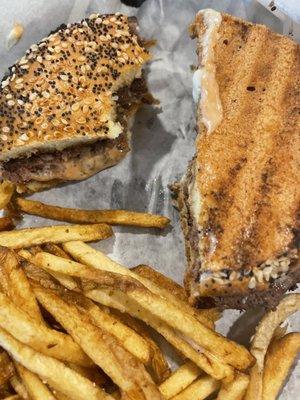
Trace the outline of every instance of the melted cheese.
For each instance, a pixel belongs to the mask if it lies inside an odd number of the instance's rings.
[[[222,106],[219,94],[219,88],[216,79],[216,68],[214,62],[214,47],[218,38],[218,32],[222,19],[221,14],[211,9],[205,9],[207,10],[202,10],[197,14],[202,14],[204,19],[204,23],[206,27],[205,33],[202,35],[200,43],[202,50],[201,64],[195,72],[193,76],[193,97],[195,102],[200,104],[198,110],[200,119],[206,127],[208,132],[209,133],[215,130],[222,120]]]

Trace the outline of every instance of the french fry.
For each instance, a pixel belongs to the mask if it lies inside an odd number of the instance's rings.
[[[52,393],[50,391],[44,383],[40,380],[38,376],[25,368],[21,365],[17,363],[16,368],[17,370],[19,375],[22,380],[29,395],[31,400],[56,400]]]
[[[116,339],[98,327],[94,326],[86,316],[80,313],[76,307],[63,301],[60,297],[46,289],[36,286],[34,290],[39,301],[69,333],[74,339],[84,350],[89,357],[116,383],[128,398],[154,400],[162,400],[160,393],[152,381],[142,364],[122,347]]]
[[[14,229],[15,226],[13,221],[12,218],[8,217],[3,217],[1,218],[0,219],[0,231],[8,231]]]
[[[262,400],[263,392],[263,374],[265,358],[269,344],[277,327],[283,323],[288,317],[300,309],[300,294],[295,293],[286,295],[277,307],[275,311],[268,312],[262,319],[258,325],[253,339],[251,345],[251,352],[256,359],[256,364],[250,369],[250,380],[246,395],[244,400]]]
[[[0,277],[2,290],[14,303],[18,307],[19,307],[29,315],[38,321],[44,323],[41,313],[33,292],[28,281],[21,264],[21,259],[11,250],[5,247],[0,247]]]
[[[191,360],[208,374],[218,379],[228,378],[233,377],[233,370],[230,366],[218,361],[213,357],[209,358],[200,351],[195,348],[187,341],[183,337],[179,336],[177,332],[159,319],[150,314],[145,310],[127,297],[126,294],[109,289],[95,289],[93,290],[86,290],[85,295],[93,300],[109,307],[115,308],[122,312],[127,312],[134,317],[142,320],[158,332],[183,355],[187,358]]]
[[[265,365],[263,375],[263,400],[276,400],[278,395],[293,364],[300,350],[300,333],[290,333],[279,339],[273,341],[268,349],[265,359]]]
[[[15,375],[10,379],[10,383],[14,390],[19,396],[21,398],[25,400],[29,400],[29,396],[25,387],[25,386],[19,376]],[[1,332],[1,328],[0,330]]]
[[[47,244],[43,245],[43,250],[39,250],[41,251],[45,251],[51,254],[64,258],[68,259],[72,259],[69,255],[69,254],[64,251],[59,245],[52,243],[45,243]]]
[[[95,250],[81,241],[77,241],[75,242],[69,242],[64,244],[64,249],[74,257],[78,261],[93,268],[104,270],[110,272],[116,273],[133,278],[140,282],[153,293],[166,298],[169,302],[174,304],[178,309],[188,314],[193,316],[203,324],[209,327],[213,327],[213,322],[207,318],[200,312],[191,307],[186,301],[183,301],[169,290],[164,288],[164,285],[158,285],[152,280],[147,279],[131,270],[117,263],[99,251]]]
[[[223,383],[219,392],[216,400],[243,400],[249,383],[249,376],[245,374],[239,373],[237,373],[236,376],[231,382],[227,383]],[[270,400],[272,399],[267,399]]]
[[[67,335],[49,328],[32,318],[26,313],[19,308],[18,308],[2,293],[0,293],[0,326],[12,335],[17,339],[46,355],[54,357],[64,361],[71,362],[85,366],[91,365],[91,361],[89,359],[76,343]]]
[[[22,398],[18,395],[13,395],[8,397],[7,398],[6,396],[4,400],[21,400]]]
[[[46,381],[55,389],[70,397],[70,399],[77,400],[86,400],[87,398],[91,400],[112,400],[112,398],[99,388],[98,388],[91,382],[66,366],[61,362],[53,358],[44,355],[35,351],[31,348],[18,341],[4,330],[0,328],[0,345],[19,363],[32,372],[39,375],[41,379]]]
[[[85,210],[68,208],[64,208],[22,198],[17,198],[16,203],[20,210],[26,213],[35,215],[50,219],[74,223],[105,223],[111,225],[125,225],[152,228],[164,228],[168,225],[170,221],[167,217],[152,214],[122,210]]]
[[[94,365],[91,367],[83,367],[79,365],[73,364],[68,364],[69,367],[88,379],[93,382],[97,385],[101,387],[106,387],[106,385],[108,385],[112,383],[110,379],[98,366]]]
[[[1,386],[5,384],[15,373],[14,367],[13,364],[8,355],[6,352],[1,352],[0,355],[0,384]]]
[[[36,268],[31,262],[33,257],[31,253],[27,250],[22,249],[17,253],[22,257],[29,262],[23,263],[23,267],[33,280],[40,282],[46,280],[49,284],[53,285],[53,281],[48,282],[48,272],[45,278],[44,271],[39,268]],[[54,272],[49,270],[49,274],[59,282],[63,286],[70,290],[77,290],[78,285],[73,278],[64,274]]]
[[[213,393],[217,391],[220,386],[220,382],[209,376],[205,376],[198,379],[184,390],[180,393],[173,397],[172,400],[189,400],[193,399],[202,400],[208,397]]]
[[[151,267],[146,265],[139,265],[131,269],[133,271],[140,276],[150,281],[157,286],[162,290],[167,290],[171,293],[173,298],[175,297],[183,302],[188,303],[188,297],[183,287],[178,284],[169,278],[165,276]],[[221,312],[216,308],[209,309],[192,309],[196,317],[198,313],[201,316],[199,320],[203,322],[202,317],[206,318],[208,322],[208,327],[214,328],[214,323],[221,317]],[[209,325],[209,321],[213,322]]]
[[[15,185],[12,183],[8,181],[4,181],[0,183],[0,209],[4,209],[10,201],[13,194],[14,194],[15,190]]]
[[[128,326],[135,331],[142,337],[146,340],[150,349],[151,356],[150,357],[150,365],[147,366],[150,368],[151,375],[155,383],[159,384],[166,380],[171,374],[171,370],[167,361],[163,353],[160,348],[156,343],[151,337],[148,330],[146,325],[140,321],[130,316],[129,314],[125,313],[118,312],[118,310],[111,310],[110,312],[119,320]]]
[[[172,398],[181,392],[193,383],[202,373],[200,369],[192,362],[188,361],[188,362],[184,364],[180,367],[167,379],[159,386],[159,390],[160,390],[164,398],[167,400]]]
[[[38,253],[33,259],[34,263],[44,269],[67,274],[85,279],[85,285],[81,284],[81,288],[88,297],[97,302],[104,305],[116,308],[122,312],[126,311],[134,317],[142,320],[147,324],[151,326],[161,334],[176,348],[193,361],[206,372],[217,379],[233,376],[233,368],[220,360],[209,352],[205,352],[204,349],[190,339],[163,322],[161,318],[147,310],[133,299],[129,297],[128,293],[124,293],[118,289],[114,289],[114,287],[119,287],[123,289],[136,287],[141,288],[142,284],[129,277],[99,270],[96,270],[73,261],[67,260],[45,253]],[[100,286],[108,286],[109,289],[99,289],[96,283],[86,283],[86,280],[94,280],[101,284]],[[153,295],[154,302],[158,299],[163,300],[163,298]],[[168,307],[164,312],[169,313]],[[144,288],[147,293],[151,293]],[[149,305],[151,302],[145,302]]]
[[[92,225],[62,225],[33,228],[28,228],[6,232],[0,232],[0,245],[16,249],[25,248],[35,245],[39,245],[47,242],[56,243],[62,243],[66,241],[75,240],[93,241],[105,239],[112,235],[112,230],[110,226],[103,224],[96,224]]]
[[[168,324],[190,342],[193,342],[207,357],[211,355],[217,359],[238,369],[244,369],[253,363],[253,358],[249,352],[242,346],[222,336],[199,322],[194,316],[184,312],[182,308],[176,307],[173,301],[171,304],[165,297],[156,295],[138,282],[133,280],[127,284],[119,278],[120,273],[105,272],[110,274],[105,282],[102,270],[90,269],[81,264],[68,260],[63,259],[47,253],[39,253],[34,258],[37,265],[43,268],[50,269],[82,278],[94,281],[107,286],[115,287],[124,292],[131,299],[146,310],[152,315]],[[98,266],[98,260],[93,260],[94,265]],[[129,275],[123,275],[123,277],[129,279]],[[109,283],[110,278],[115,282]],[[100,273],[98,281],[97,272]]]
[[[60,298],[76,306],[81,312],[89,317],[94,325],[106,331],[116,337],[126,350],[139,359],[142,363],[147,364],[150,359],[150,349],[148,343],[139,335],[133,330],[118,320],[118,319],[102,310],[94,303],[83,295],[77,293],[65,292],[64,290],[59,292]]]

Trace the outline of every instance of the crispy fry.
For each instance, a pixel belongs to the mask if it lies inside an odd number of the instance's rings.
[[[168,289],[165,289],[163,285],[158,285],[151,280],[147,279],[131,270],[117,263],[99,251],[95,250],[81,241],[74,242],[69,242],[64,244],[64,249],[80,262],[94,268],[116,273],[133,278],[140,282],[153,293],[166,298],[168,302],[172,303],[180,310],[197,318],[200,322],[209,327],[214,327],[212,321],[208,319],[189,305],[186,301],[183,301]]]
[[[153,379],[156,384],[160,384],[165,380],[171,375],[171,370],[167,361],[163,353],[160,348],[156,343],[151,337],[148,330],[146,325],[142,322],[132,317],[126,313],[122,313],[117,310],[110,310],[116,318],[137,332],[140,336],[144,338],[148,344],[151,353],[150,360],[150,372]]]
[[[16,366],[18,373],[22,380],[29,395],[31,400],[56,400],[55,398],[45,384],[40,380],[38,376],[25,368],[22,365],[18,364]]]
[[[22,263],[20,257],[10,249],[0,246],[0,278],[1,282],[0,285],[4,293],[13,301],[16,306],[20,308],[33,318],[42,323],[44,323],[41,313],[33,292],[28,281],[21,264]]]
[[[0,219],[0,231],[8,231],[14,229],[15,226],[13,221],[12,218],[8,217],[3,217],[1,218]]]
[[[152,267],[145,265],[139,265],[131,269],[135,272],[135,273],[144,278],[150,281],[163,290],[167,290],[171,293],[173,298],[175,297],[183,302],[188,303],[188,297],[183,287],[154,269]],[[221,312],[216,308],[211,309],[193,309],[195,316],[199,315],[206,318],[208,321],[212,321],[212,324],[207,325],[214,329],[214,323],[221,317]],[[200,322],[202,320],[200,316]]]
[[[230,366],[218,361],[213,357],[209,358],[195,347],[195,348],[187,341],[183,337],[179,336],[177,332],[159,319],[149,313],[130,299],[124,293],[109,289],[95,289],[84,292],[86,296],[99,303],[117,309],[122,312],[127,312],[134,317],[142,320],[158,332],[183,355],[187,358],[192,360],[193,362],[210,375],[217,379],[221,379],[233,376],[233,370]]]
[[[0,345],[19,363],[32,372],[38,374],[42,379],[46,381],[55,389],[75,400],[86,400],[87,398],[91,400],[111,400],[111,397],[104,392],[87,379],[83,377],[79,374],[67,367],[61,362],[53,358],[44,355],[35,351],[29,347],[19,342],[12,336],[2,329],[0,329]]]
[[[220,382],[216,381],[213,377],[205,376],[198,379],[184,390],[180,393],[173,397],[172,400],[189,400],[193,399],[202,400],[204,399],[216,391],[217,391],[220,386]]]
[[[276,329],[288,317],[300,309],[300,294],[289,294],[284,297],[275,311],[271,311],[266,314],[260,322],[256,329],[256,332],[252,341],[251,348],[251,352],[255,357],[257,361],[255,365],[251,368],[250,375],[250,380],[246,395],[245,400],[261,400],[263,395],[263,373],[265,357],[269,345]]]
[[[263,375],[263,393],[262,400],[276,400],[284,382],[296,357],[300,350],[300,333],[290,333],[279,339],[274,341],[273,341],[268,349],[265,359],[265,365]]]
[[[38,269],[30,263],[33,258],[32,254],[27,250],[22,249],[17,253],[22,257],[29,262],[23,264],[23,266],[26,271],[29,272],[31,278],[35,280],[35,281],[46,280],[47,282],[48,277],[46,277],[46,279],[43,273],[44,271],[38,268]],[[74,280],[73,278],[64,274],[58,273],[52,272],[54,271],[49,271],[49,274],[59,282],[65,287],[70,290],[76,290],[78,286],[78,285]],[[52,285],[53,283],[51,280],[50,284]]]
[[[78,293],[65,292],[63,289],[59,294],[61,299],[73,304],[84,314],[88,315],[94,325],[108,332],[117,338],[123,347],[145,364],[149,363],[150,357],[150,349],[148,343],[139,335],[133,330],[118,320],[118,319],[102,310],[102,309],[86,297]]]
[[[4,385],[15,373],[14,367],[13,364],[8,355],[6,352],[1,352],[0,355],[0,386]]]
[[[221,389],[218,394],[218,396],[216,400],[241,400],[243,399],[247,389],[249,382],[249,376],[245,374],[241,373],[237,373],[236,376],[232,382],[222,384]]]
[[[45,243],[47,244],[43,245],[43,250],[39,250],[41,251],[45,251],[54,255],[67,259],[72,259],[69,254],[64,251],[59,245],[52,243]]]
[[[80,313],[76,307],[63,301],[60,297],[46,289],[36,286],[34,290],[39,301],[71,335],[74,339],[84,350],[95,363],[100,366],[103,370],[121,389],[129,398],[151,400],[162,400],[161,395],[143,366],[140,362],[123,348],[114,337],[101,330],[99,327],[94,326],[86,316]]]
[[[0,232],[0,245],[16,249],[25,248],[35,245],[39,245],[47,242],[56,243],[60,243],[72,240],[78,240],[91,241],[105,239],[112,235],[112,230],[110,226],[103,224],[96,224],[92,225],[64,225],[50,226],[35,228],[29,228],[11,231],[9,232]]]
[[[14,194],[15,190],[15,185],[12,183],[8,181],[4,181],[0,183],[0,209],[4,209],[10,201],[13,194]]]
[[[203,348],[181,333],[163,322],[161,318],[145,309],[133,299],[129,297],[128,293],[124,293],[118,289],[114,289],[114,287],[119,287],[126,291],[126,288],[131,288],[131,294],[133,287],[142,288],[148,293],[152,294],[138,282],[131,278],[117,274],[96,270],[73,261],[67,260],[45,253],[39,253],[34,257],[33,262],[47,271],[62,272],[85,279],[85,284],[81,283],[81,289],[85,292],[86,296],[104,305],[116,308],[122,312],[126,311],[134,317],[142,320],[147,324],[151,326],[161,334],[176,348],[193,361],[206,372],[217,379],[221,379],[227,376],[233,376],[233,368],[218,359],[209,352],[205,352]],[[86,279],[100,282],[100,286],[93,282],[89,283]],[[153,296],[154,302],[158,299],[163,300],[165,299]],[[102,289],[102,285],[110,287],[108,289]],[[169,312],[168,307],[165,312]],[[145,302],[149,305],[151,302]],[[139,291],[138,294],[143,292]]]
[[[10,383],[14,390],[20,397],[21,398],[25,400],[29,400],[29,396],[25,387],[19,376],[15,375],[10,379]],[[0,330],[1,332],[1,328]]]
[[[244,369],[252,364],[253,358],[249,352],[242,346],[230,340],[211,330],[201,323],[192,315],[185,312],[182,307],[178,307],[172,302],[170,303],[167,298],[156,295],[149,290],[144,286],[139,285],[133,280],[129,283],[124,285],[125,281],[120,280],[119,273],[115,273],[109,272],[111,279],[115,281],[110,284],[107,280],[107,286],[117,287],[117,289],[125,292],[127,296],[146,310],[152,315],[163,321],[172,327],[177,331],[188,341],[195,343],[207,357],[212,355],[217,359],[234,367],[240,369]],[[43,268],[53,269],[57,272],[62,272],[85,279],[92,280],[101,284],[105,285],[103,274],[103,270],[89,269],[81,264],[54,256],[47,253],[39,253],[34,257],[37,264]],[[98,267],[98,260],[93,260],[94,265]],[[128,280],[129,276],[124,274],[123,276]],[[98,280],[96,272],[100,273]],[[124,268],[119,268],[123,271]]]
[[[201,370],[193,363],[190,361],[180,367],[167,379],[159,386],[159,389],[163,395],[166,400],[170,399],[177,395],[193,383],[201,374]]]
[[[43,203],[22,198],[18,198],[16,202],[21,211],[30,214],[36,215],[50,219],[75,223],[106,223],[112,225],[124,225],[154,228],[164,228],[168,225],[170,221],[167,217],[145,213],[123,210],[84,210],[67,208],[63,208],[58,206],[48,205]]]
[[[67,335],[49,328],[32,318],[26,313],[14,305],[4,294],[0,293],[0,326],[15,337],[17,339],[24,343],[29,345],[34,349],[44,354],[66,361],[86,366],[90,366],[91,362],[76,343]]]
[[[98,366],[94,365],[91,367],[84,367],[74,364],[68,364],[69,367],[96,384],[97,385],[101,387],[103,387],[112,383],[110,379]]]

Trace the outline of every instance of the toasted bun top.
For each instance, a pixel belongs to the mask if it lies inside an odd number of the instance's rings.
[[[37,44],[32,45],[25,55],[10,69],[9,74],[2,82],[0,101],[0,161],[27,155],[40,150],[47,151],[53,149],[59,150],[71,145],[103,138],[116,138],[123,129],[116,119],[116,93],[119,88],[130,84],[134,78],[140,75],[142,66],[150,57],[146,49],[139,44],[137,36],[131,26],[132,22],[124,15],[93,15],[79,23],[64,26]]]

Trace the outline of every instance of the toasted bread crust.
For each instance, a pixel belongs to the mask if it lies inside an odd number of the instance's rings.
[[[189,265],[185,281],[192,301],[201,304],[209,299],[219,305],[225,304],[242,308],[253,305],[253,299],[259,303],[267,302],[271,292],[277,292],[272,306],[279,300],[283,292],[293,286],[300,279],[294,262],[290,272],[285,271],[281,276],[279,291],[276,273],[273,278],[266,280],[259,269],[262,264],[287,254],[291,248],[297,247],[296,241],[300,196],[300,129],[299,99],[300,81],[300,57],[299,46],[289,38],[274,33],[264,26],[254,24],[223,14],[214,51],[216,74],[223,111],[223,119],[213,132],[209,132],[198,117],[198,135],[196,143],[196,155],[192,167],[192,181],[197,193],[199,211],[197,216],[193,214],[191,194],[182,193],[189,182],[185,180],[179,191],[179,202],[186,239],[186,246]],[[206,29],[202,14],[198,14],[196,20],[191,29],[193,35],[199,38],[198,51],[201,65],[202,49],[201,38]],[[197,233],[196,245],[191,245],[191,225],[188,214],[192,214]],[[246,280],[238,274],[239,279],[228,279],[232,271],[250,273]],[[221,281],[206,280],[203,273],[220,274]],[[255,291],[265,295],[252,295]],[[223,273],[226,282],[221,282]]]

